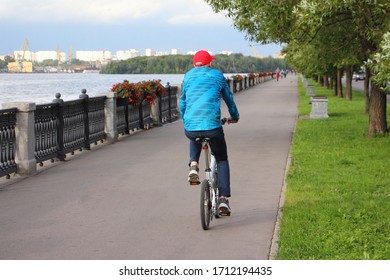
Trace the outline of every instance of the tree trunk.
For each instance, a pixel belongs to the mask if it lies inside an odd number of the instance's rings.
[[[352,79],[353,67],[351,65],[347,65],[346,68],[346,93],[345,98],[348,100],[352,100]]]
[[[328,89],[330,89],[329,78],[326,74],[324,77],[324,86]]]
[[[336,80],[337,86],[337,96],[339,97],[343,97],[342,84],[342,80],[343,70],[341,69],[337,69],[337,82]]]
[[[330,79],[329,87],[330,89],[334,89],[335,87],[334,79],[332,76]]]
[[[379,86],[371,82],[371,89],[369,105],[369,120],[368,135],[370,136],[383,135],[387,133],[387,128],[386,111],[387,101],[386,94],[381,90]]]
[[[324,81],[323,76],[318,76],[318,83],[322,86],[324,86]]]
[[[364,81],[364,85],[365,101],[365,113],[369,114],[369,110],[370,96],[369,89],[370,75],[371,75],[369,71],[366,71],[366,77]]]

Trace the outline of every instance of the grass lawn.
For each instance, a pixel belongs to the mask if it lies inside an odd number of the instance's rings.
[[[276,259],[302,260],[362,260],[371,259],[390,260],[390,136],[367,138],[368,124],[368,115],[364,113],[364,95],[358,91],[354,92],[352,102],[335,96],[332,91],[316,85],[316,95],[328,95],[328,119],[309,119],[311,107],[305,88],[299,80],[299,114],[291,152],[291,164],[287,177],[286,199],[283,211]]]

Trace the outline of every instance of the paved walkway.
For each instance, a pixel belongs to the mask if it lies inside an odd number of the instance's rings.
[[[225,126],[225,132],[228,144],[232,181],[231,216],[212,221],[210,230],[202,231],[199,210],[199,188],[187,186],[187,140],[184,136],[181,121],[137,133],[128,137],[123,137],[115,145],[103,145],[90,151],[83,152],[51,167],[42,169],[37,175],[0,187],[0,259],[115,259],[143,260],[240,259],[268,259],[277,217],[279,201],[297,112],[297,76],[290,76],[277,82],[273,80],[240,93],[234,96],[242,118],[238,124]]]

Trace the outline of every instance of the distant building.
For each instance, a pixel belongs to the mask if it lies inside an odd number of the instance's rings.
[[[274,54],[274,58],[280,58],[284,59],[285,58],[285,54],[283,54],[280,52],[275,52]]]
[[[82,61],[97,62],[104,64],[112,60],[112,56],[110,51],[76,51],[76,59],[78,59]]]
[[[131,50],[121,50],[116,52],[116,56],[117,60],[125,60],[136,57],[140,56],[140,54],[139,50],[133,49],[129,49]]]
[[[234,52],[230,51],[221,51],[220,54],[228,55],[228,56],[232,54]]]
[[[22,61],[18,62],[9,62],[7,68],[8,66],[8,72],[13,73],[32,73],[33,71],[33,65],[31,61]]]
[[[196,55],[194,54],[198,51],[189,51],[185,54],[190,55]],[[210,51],[208,51],[210,55],[212,55],[214,54]]]
[[[59,54],[59,58],[60,62],[64,62],[66,59],[66,55],[64,52],[60,52],[58,55],[57,51],[39,51],[34,53],[33,54],[33,61],[36,62],[41,62],[45,60],[57,60]]]
[[[14,51],[14,56],[16,60],[32,61],[33,59],[33,52],[32,52],[28,50],[24,51],[22,50],[16,50],[18,51]]]
[[[6,57],[10,57],[10,58],[14,59],[14,54],[8,54],[0,56],[0,60],[5,60]]]
[[[169,52],[163,51],[155,51],[154,56],[162,56],[169,55]]]
[[[171,55],[177,55],[181,54],[181,51],[179,49],[175,48],[173,49],[171,49]]]
[[[148,49],[150,48],[146,49],[145,50],[145,56],[155,56],[155,52],[156,53],[153,49]]]

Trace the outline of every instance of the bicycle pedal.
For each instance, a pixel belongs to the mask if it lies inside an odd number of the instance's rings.
[[[220,211],[219,214],[219,216],[229,216],[232,214],[230,212],[226,212]]]
[[[200,184],[200,182],[190,182],[191,187],[192,186],[196,186]]]

